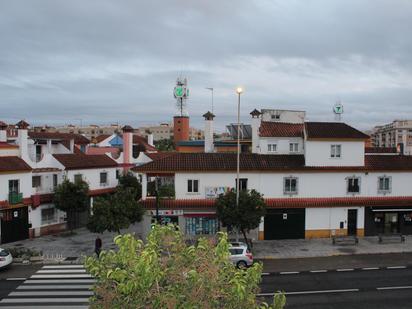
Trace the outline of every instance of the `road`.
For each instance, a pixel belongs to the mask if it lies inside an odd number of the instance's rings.
[[[272,298],[271,293],[278,290],[285,291],[287,295],[287,308],[323,309],[330,308],[336,309],[343,308],[359,309],[370,308],[376,309],[399,308],[412,308],[412,268],[407,268],[392,266],[388,268],[377,269],[373,268],[357,269],[345,268],[324,272],[324,269],[313,270],[312,272],[282,272],[279,274],[263,276],[261,287],[261,296],[267,299]]]

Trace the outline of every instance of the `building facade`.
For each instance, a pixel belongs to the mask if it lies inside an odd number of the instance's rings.
[[[389,124],[377,126],[372,130],[371,138],[371,142],[373,147],[386,148],[398,148],[398,151],[403,151],[403,154],[408,155],[412,155],[412,120],[396,120]]]

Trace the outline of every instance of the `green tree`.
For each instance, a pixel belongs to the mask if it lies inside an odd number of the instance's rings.
[[[98,197],[94,200],[92,215],[89,216],[89,220],[86,227],[92,232],[97,233],[102,233],[105,231],[115,232],[120,233],[120,229],[129,227],[132,224],[141,220],[144,211],[140,204],[135,200],[135,191],[130,188],[122,189],[124,188],[118,188],[114,194],[104,197]]]
[[[54,204],[57,209],[61,210],[66,212],[68,228],[72,231],[76,227],[78,226],[78,219],[79,213],[86,211],[89,207],[90,203],[90,199],[88,195],[89,187],[87,183],[83,181],[79,181],[74,183],[69,181],[68,179],[64,179],[62,183],[55,188],[54,197]]]
[[[260,193],[254,190],[243,190],[239,192],[239,205],[236,207],[236,192],[233,190],[221,195],[217,198],[215,203],[217,211],[217,216],[224,225],[233,227],[242,233],[246,243],[248,243],[246,234],[251,230],[256,228],[259,226],[261,219],[266,213],[266,205],[262,196]]]
[[[135,176],[131,173],[127,173],[127,174],[120,176],[118,180],[118,189],[129,189],[133,191],[134,196],[135,200],[139,200],[141,197],[142,191],[141,184]]]
[[[175,150],[174,144],[172,140],[170,139],[162,139],[154,142],[156,148],[160,151],[170,152]]]
[[[271,305],[259,302],[256,296],[258,292],[261,279],[262,266],[259,262],[245,270],[239,270],[229,260],[229,245],[226,233],[220,233],[216,244],[211,240],[202,237],[196,245],[187,245],[181,232],[173,226],[161,226],[155,225],[145,243],[129,234],[117,236],[114,240],[119,250],[102,251],[99,259],[92,257],[88,257],[85,262],[86,268],[96,280],[94,288],[95,296],[91,298],[91,308],[204,308],[208,309],[219,308],[248,309],[253,308],[271,308],[282,309],[285,303],[284,295],[280,294],[273,299],[278,302]]]

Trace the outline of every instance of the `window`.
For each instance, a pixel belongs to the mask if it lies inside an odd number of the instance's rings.
[[[381,176],[383,177],[378,177],[378,193],[390,193],[391,191],[391,177],[387,176]]]
[[[268,152],[276,152],[277,150],[277,144],[269,144],[267,145],[268,149]]]
[[[119,179],[120,177],[120,170],[116,170],[116,179]]]
[[[280,118],[280,114],[274,114],[270,116],[272,117],[271,118],[275,120],[279,120]]]
[[[199,180],[188,180],[187,192],[190,193],[198,193],[199,191],[198,184],[199,186]]]
[[[9,180],[9,193],[19,193],[19,180]]]
[[[53,223],[55,223],[56,219],[56,212],[55,208],[51,208],[42,209],[41,212],[41,224],[43,225],[47,225]]]
[[[340,158],[341,156],[341,145],[331,145],[331,158]]]
[[[32,188],[37,188],[41,187],[41,176],[33,176],[32,179]]]
[[[293,177],[288,177],[284,178],[284,194],[296,194],[298,193],[297,186],[297,178]]]
[[[218,231],[218,221],[216,218],[210,217],[185,217],[185,225],[186,235],[215,235]]]
[[[75,175],[74,176],[74,182],[77,183],[81,182],[83,181],[82,174],[77,174]]]
[[[244,250],[245,249],[239,249],[231,248],[229,249],[230,255],[242,255]]]
[[[102,185],[106,185],[107,183],[107,172],[103,172],[101,173],[100,174],[100,184]]]
[[[289,144],[290,150],[290,152],[298,152],[299,150],[299,144],[297,143],[291,143]]]
[[[351,177],[347,178],[347,193],[360,193],[360,178],[358,177]]]
[[[248,179],[246,178],[240,178],[239,181],[239,191],[246,190],[247,190],[247,185]],[[237,187],[236,180],[235,178],[235,188]]]
[[[58,184],[58,175],[57,174],[53,174],[53,187],[56,188]]]

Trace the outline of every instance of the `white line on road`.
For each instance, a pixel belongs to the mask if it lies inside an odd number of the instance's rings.
[[[12,281],[23,281],[27,279],[28,278],[8,278],[5,280]]]
[[[407,267],[405,266],[389,266],[391,267],[387,267],[387,269],[404,269]]]
[[[84,268],[84,265],[46,265],[41,268],[46,269],[63,269],[80,268]]]
[[[363,268],[361,269],[365,271],[372,270],[378,270],[381,268],[377,267],[365,267],[367,268]]]
[[[412,286],[396,286],[394,287],[378,287],[377,290],[390,290],[405,289],[412,289]]]
[[[89,298],[7,298],[2,300],[1,299],[0,303],[88,303]]]
[[[342,272],[353,271],[355,270],[353,268],[349,268],[347,269],[337,269],[338,272]]]
[[[47,284],[57,283],[55,284],[64,283],[94,283],[97,281],[94,279],[60,279],[62,280],[56,279],[44,279],[40,280],[27,280],[23,283],[26,284],[42,284],[49,283]]]
[[[270,275],[270,273],[262,273],[262,275],[267,276],[265,275]]]
[[[326,270],[313,270],[309,272],[313,273],[324,273],[328,271]]]
[[[280,272],[281,275],[288,275],[295,274],[299,274],[300,272],[295,271],[292,271],[288,272]]]
[[[12,292],[8,295],[11,296],[89,296],[93,295],[93,291],[25,291],[19,292],[21,291],[17,292]]]
[[[72,290],[72,289],[76,290],[85,289],[87,290],[92,288],[92,285],[90,284],[78,285],[80,284],[72,285],[29,285],[25,284],[18,287],[16,288],[19,290],[60,290],[58,289],[67,290]]]
[[[93,277],[89,274],[59,274],[61,275],[55,274],[46,274],[42,275],[34,275],[30,278],[36,279],[40,279],[56,278],[91,278]]]
[[[332,293],[336,293],[355,292],[359,292],[359,289],[341,289],[339,290],[326,290],[310,291],[306,291],[290,292],[286,292],[283,294],[288,295],[295,295],[314,294]],[[257,296],[272,296],[276,293],[259,293],[261,294],[257,294]]]
[[[40,270],[36,272],[38,273],[86,273],[86,270],[84,269],[48,269],[46,270]]]

